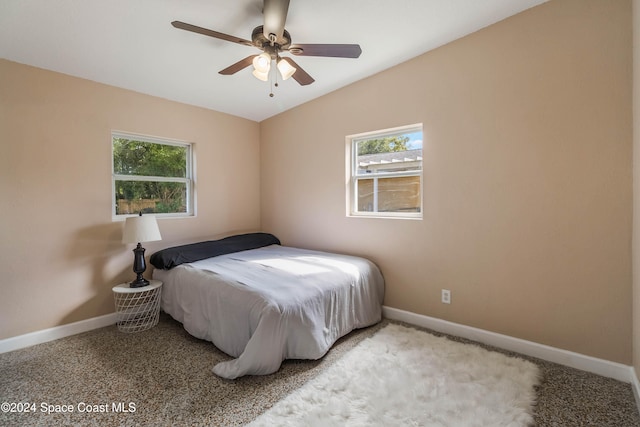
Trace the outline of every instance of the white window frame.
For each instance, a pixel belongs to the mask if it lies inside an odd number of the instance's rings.
[[[111,161],[112,183],[111,199],[112,211],[112,220],[117,221],[123,220],[137,214],[116,214],[116,200],[115,195],[116,181],[120,180],[137,181],[170,182],[178,182],[186,184],[186,202],[187,212],[165,213],[154,213],[153,215],[159,218],[178,218],[191,217],[195,216],[195,203],[194,180],[195,173],[193,144],[188,142],[152,136],[136,134],[119,131],[112,131],[110,140],[111,148]],[[114,174],[114,161],[113,142],[114,138],[121,138],[149,143],[185,147],[187,148],[186,163],[186,177],[166,177]]]
[[[357,143],[363,140],[380,138],[417,132],[421,132],[424,139],[423,129],[422,123],[351,135],[346,137],[347,177],[347,217],[387,218],[410,219],[423,219],[423,167],[415,171],[383,172],[370,175],[358,175],[357,152]],[[358,211],[358,181],[361,179],[373,179],[374,189],[374,206],[377,206],[377,182],[379,178],[385,178],[406,177],[409,176],[418,176],[420,179],[420,212],[384,212],[370,211],[362,212]]]

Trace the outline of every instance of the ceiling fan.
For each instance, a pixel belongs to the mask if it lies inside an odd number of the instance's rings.
[[[255,28],[252,33],[251,40],[248,40],[178,21],[170,23],[176,28],[197,33],[242,45],[256,47],[264,52],[249,56],[218,72],[224,75],[231,75],[253,64],[254,68],[253,75],[260,80],[267,81],[271,63],[275,61],[276,65],[284,80],[292,76],[301,85],[308,85],[316,81],[292,59],[288,57],[281,57],[280,52],[286,52],[298,56],[334,57],[343,58],[358,58],[362,51],[358,44],[291,44],[291,36],[285,28],[285,24],[290,0],[264,0],[263,10],[264,24]]]

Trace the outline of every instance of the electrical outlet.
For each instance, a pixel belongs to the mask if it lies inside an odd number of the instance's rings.
[[[447,304],[451,304],[451,294],[450,290],[444,289],[442,289],[441,292],[441,302]]]

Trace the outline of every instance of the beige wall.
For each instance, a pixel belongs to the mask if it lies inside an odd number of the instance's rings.
[[[123,222],[111,222],[111,129],[194,142],[197,170],[197,217],[185,219],[166,219],[158,221],[164,241],[145,244],[148,256],[156,249],[178,242],[187,242],[237,231],[256,230],[260,226],[259,185],[259,125],[252,121],[156,98],[6,61],[0,60],[0,237],[0,339],[114,312],[112,286],[132,278],[133,246],[120,243]]]
[[[284,243],[369,256],[380,265],[387,282],[385,305],[464,324],[630,365],[631,361],[632,292],[631,273],[632,166],[631,66],[631,1],[585,0],[555,0],[513,17],[443,47],[261,123],[261,166],[262,228],[279,236]],[[345,215],[345,135],[416,123],[424,123],[424,220],[349,219]],[[440,304],[440,289],[452,290],[452,305]]]

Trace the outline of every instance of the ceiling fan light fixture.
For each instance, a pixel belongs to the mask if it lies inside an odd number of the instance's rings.
[[[264,52],[255,57],[252,62],[255,71],[262,73],[268,74],[270,68],[271,58],[269,54]]]
[[[277,67],[284,81],[285,80],[286,80],[292,76],[297,70],[297,69],[290,64],[287,60],[283,59],[279,59],[277,63]]]

